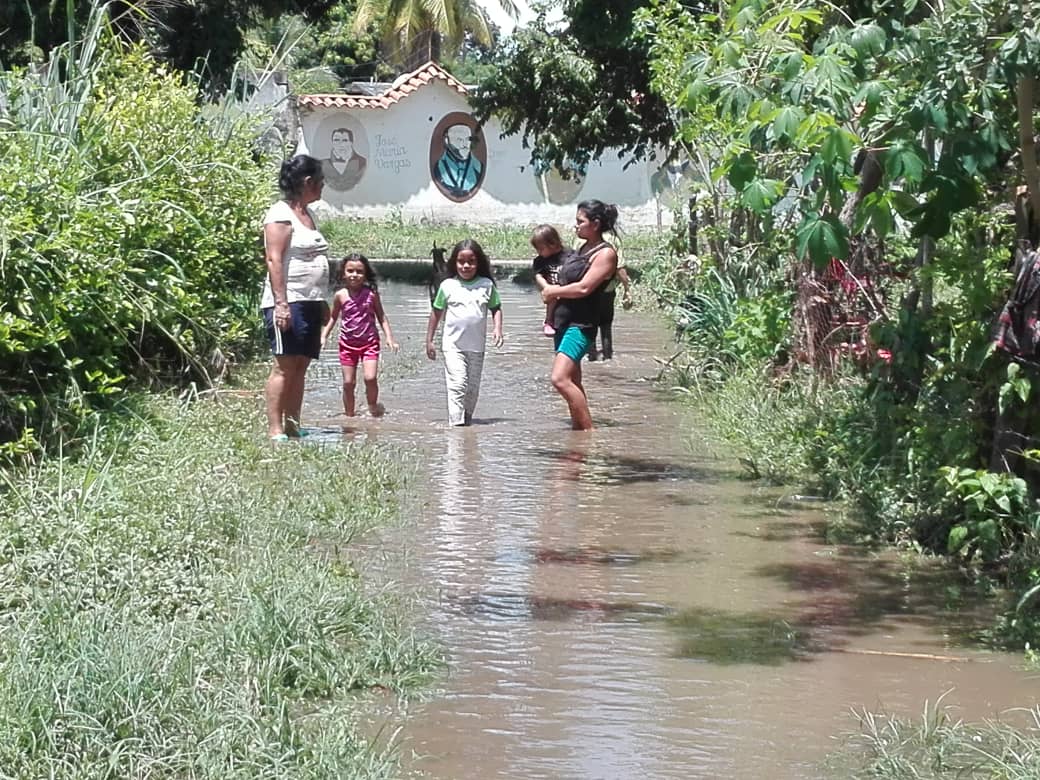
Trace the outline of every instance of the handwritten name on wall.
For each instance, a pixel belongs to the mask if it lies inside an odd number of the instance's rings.
[[[407,147],[399,143],[396,136],[389,136],[378,133],[375,136],[375,164],[378,169],[390,171],[395,174],[399,174],[402,170],[410,168],[412,164]]]

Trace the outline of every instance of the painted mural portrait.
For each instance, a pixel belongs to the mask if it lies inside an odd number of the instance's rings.
[[[459,112],[454,112],[443,117],[434,130],[431,140],[431,177],[438,189],[449,199],[459,202],[467,200],[475,194],[482,184],[486,163],[486,146],[479,128],[472,116]]]
[[[322,160],[322,167],[325,178],[325,186],[338,191],[347,191],[356,186],[366,172],[367,160],[355,148],[355,132],[348,127],[337,127],[331,131],[329,156]]]
[[[556,205],[562,205],[574,202],[578,197],[584,185],[585,176],[577,166],[568,165],[566,178],[557,167],[552,167],[541,173],[535,174],[539,188],[544,198],[550,203]]]

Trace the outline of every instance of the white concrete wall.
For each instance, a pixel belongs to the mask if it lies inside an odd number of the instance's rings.
[[[619,205],[622,227],[649,226],[671,223],[671,207],[666,193],[659,200],[651,190],[650,176],[660,165],[655,161],[632,164],[626,170],[616,154],[609,153],[591,165],[581,186],[559,180],[551,181],[552,193],[548,196],[530,166],[529,151],[522,148],[519,136],[500,138],[500,128],[493,119],[484,129],[486,150],[483,180],[470,198],[458,203],[442,193],[431,177],[431,137],[440,120],[449,112],[471,112],[465,97],[438,79],[408,95],[389,108],[348,109],[301,107],[302,139],[300,150],[321,158],[328,158],[332,129],[348,126],[355,134],[354,151],[368,161],[360,181],[348,191],[338,191],[326,184],[324,207],[335,212],[367,218],[383,218],[396,213],[406,219],[450,222],[525,224],[544,222],[568,226],[573,220],[575,203],[591,197]]]

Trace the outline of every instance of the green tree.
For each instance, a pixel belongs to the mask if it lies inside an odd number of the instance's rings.
[[[216,87],[226,84],[245,43],[244,31],[259,20],[287,13],[302,14],[309,22],[320,18],[335,4],[335,0],[193,0],[189,2],[161,0],[122,0],[106,3],[95,0],[66,0],[46,3],[8,2],[0,4],[0,62],[10,65],[44,60],[48,52],[76,37],[76,30],[82,28],[95,7],[103,7],[124,40],[146,40],[155,53],[182,71],[202,70],[207,81]]]
[[[442,48],[452,58],[461,50],[468,36],[478,43],[490,47],[494,42],[492,27],[484,10],[475,0],[359,0],[354,27],[356,33],[374,27],[380,35],[384,56],[389,60],[403,66],[405,70],[411,70],[430,60],[439,61],[442,57]],[[498,0],[501,7],[515,19],[518,15],[518,9],[513,0]]]
[[[517,32],[504,52],[496,70],[482,81],[474,102],[478,115],[485,120],[494,114],[507,134],[522,134],[523,143],[531,148],[532,163],[543,170],[553,167],[561,171],[583,168],[608,148],[618,148],[635,158],[643,158],[657,146],[670,146],[675,130],[667,103],[650,88],[649,43],[634,36],[633,15],[647,0],[572,0],[565,6],[566,26],[559,30],[541,14],[530,26]]]

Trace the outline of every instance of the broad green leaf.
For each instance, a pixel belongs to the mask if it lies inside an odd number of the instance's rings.
[[[809,256],[816,267],[824,267],[833,257],[842,259],[848,255],[847,239],[844,227],[833,216],[821,217],[814,215],[808,215],[799,227],[796,234],[796,252],[799,257]]]
[[[896,211],[900,216],[906,217],[921,206],[914,196],[909,193],[899,190],[890,190],[890,199]]]
[[[801,71],[803,66],[803,55],[801,51],[792,51],[781,56],[777,63],[781,74],[785,80],[790,81],[794,79]]]
[[[735,41],[731,39],[723,42],[718,49],[719,54],[726,64],[733,68],[740,67],[741,61],[742,47]]]
[[[762,179],[756,178],[749,182],[742,192],[741,197],[741,203],[751,209],[759,213],[763,213],[769,210],[777,201],[783,192],[784,187],[783,182],[772,179]]]
[[[911,182],[917,183],[922,180],[926,165],[923,152],[917,145],[901,139],[893,143],[886,152],[884,156],[885,170],[890,179],[895,180],[901,177]]]
[[[1031,392],[1031,383],[1029,379],[1025,378],[1019,378],[1013,382],[1017,394],[1022,402],[1027,402]]]
[[[757,164],[754,156],[749,152],[743,152],[731,163],[728,174],[728,179],[731,185],[738,191],[742,191],[748,183],[753,179],[757,172]]]
[[[772,127],[774,138],[790,141],[795,135],[801,122],[805,116],[803,111],[799,108],[795,106],[785,106],[778,111],[774,120]]]
[[[884,199],[879,202],[872,210],[870,214],[870,222],[876,234],[879,238],[885,238],[894,231],[894,218],[890,204],[888,200]]]
[[[879,104],[886,90],[886,85],[879,81],[875,80],[863,81],[853,100],[854,103],[862,103],[873,109]]]
[[[958,524],[951,528],[948,535],[947,546],[948,552],[952,554],[958,552],[964,545],[968,536],[968,528],[962,524]]]
[[[980,476],[981,485],[986,494],[992,497],[998,490],[1001,484],[1001,479],[996,473],[986,471],[982,473]]]
[[[836,165],[839,161],[848,163],[852,155],[854,136],[843,129],[838,127],[833,127],[828,130],[820,152],[824,161],[831,165]]]
[[[852,28],[850,38],[851,45],[861,58],[871,55],[880,53],[885,49],[886,37],[884,30],[875,23],[861,23]]]

